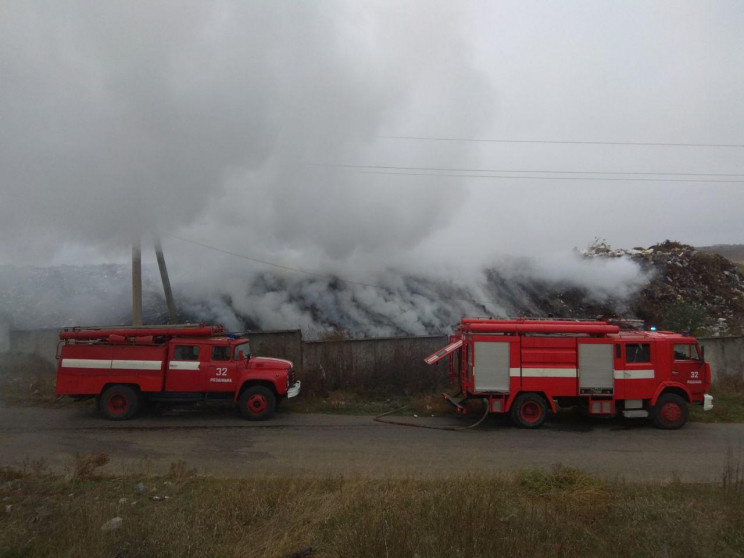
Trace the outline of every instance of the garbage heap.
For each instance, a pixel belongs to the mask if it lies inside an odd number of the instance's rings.
[[[596,242],[582,253],[587,257],[629,257],[640,265],[652,278],[648,285],[639,292],[629,304],[631,311],[648,325],[675,331],[689,331],[697,335],[734,335],[744,333],[744,276],[735,263],[718,254],[700,250],[692,246],[668,240],[647,248],[614,249],[602,241]]]

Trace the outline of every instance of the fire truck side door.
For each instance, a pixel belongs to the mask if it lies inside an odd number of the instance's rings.
[[[627,400],[640,399],[647,399],[656,387],[656,367],[654,363],[658,361],[656,343],[652,343],[641,340],[628,340],[621,343],[621,358],[619,362],[618,378],[623,378],[617,382],[622,383],[616,396]]]
[[[474,347],[475,358],[473,372],[475,388],[475,392],[503,392],[508,393],[510,389],[510,342],[476,341]]]
[[[169,358],[167,366],[165,390],[169,392],[196,392],[201,391],[200,372],[201,364],[200,359],[202,351],[202,347],[197,343],[175,340],[170,342]]]
[[[226,343],[223,345],[216,345],[204,347],[209,354],[205,355],[206,359],[202,364],[201,383],[203,392],[233,392],[235,388],[235,373],[236,363],[234,359],[231,359],[231,347]]]
[[[615,384],[614,373],[614,343],[600,342],[582,339],[578,343],[578,361],[579,393],[583,395],[588,394],[600,394],[609,395],[613,393]]]
[[[698,348],[695,344],[673,344],[673,358],[671,370],[671,380],[679,382],[687,386],[691,392],[700,391],[704,382],[704,378],[703,363],[698,352]]]

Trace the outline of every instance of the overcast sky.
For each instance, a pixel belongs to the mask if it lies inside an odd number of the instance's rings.
[[[288,267],[362,275],[387,266],[427,268],[447,263],[487,264],[503,255],[561,253],[603,237],[616,247],[646,246],[670,238],[697,245],[744,242],[744,5],[741,1],[539,2],[332,1],[88,2],[4,0],[0,9],[0,264],[34,265],[126,261],[134,234],[158,232],[174,265],[196,262],[203,273],[231,256],[189,241]]]

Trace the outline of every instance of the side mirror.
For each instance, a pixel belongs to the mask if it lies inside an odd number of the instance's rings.
[[[701,353],[701,362],[705,362],[705,347],[703,346],[700,347]]]

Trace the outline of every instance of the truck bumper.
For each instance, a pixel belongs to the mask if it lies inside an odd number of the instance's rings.
[[[703,406],[703,410],[705,411],[709,411],[713,409],[713,398],[710,394],[706,394],[704,395]]]
[[[291,398],[295,397],[299,394],[301,386],[301,383],[298,379],[293,385],[288,388],[286,397]]]

